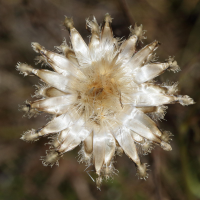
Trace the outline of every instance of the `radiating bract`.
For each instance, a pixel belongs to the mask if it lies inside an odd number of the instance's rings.
[[[52,114],[53,116],[52,120],[43,127],[37,130],[32,129],[24,133],[21,139],[28,141],[35,141],[42,137],[51,136],[50,143],[51,147],[46,156],[42,158],[44,165],[51,165],[58,164],[58,160],[64,153],[73,149],[81,144],[80,157],[80,161],[85,162],[88,166],[94,165],[98,177],[96,181],[98,188],[103,180],[111,177],[115,172],[113,161],[114,155],[124,153],[133,160],[137,167],[137,175],[142,179],[147,177],[147,165],[141,163],[138,154],[140,152],[144,154],[150,153],[154,145],[158,145],[168,152],[172,149],[169,143],[171,134],[170,132],[166,131],[161,132],[154,121],[164,118],[167,107],[163,105],[178,102],[183,105],[187,105],[195,103],[190,97],[186,96],[177,95],[177,83],[169,84],[157,84],[152,80],[166,70],[177,72],[179,68],[176,61],[171,57],[164,63],[155,62],[155,51],[160,43],[155,41],[136,52],[137,43],[141,40],[145,39],[142,27],[135,25],[134,29],[130,28],[130,37],[124,41],[114,38],[111,28],[111,18],[109,14],[106,14],[102,28],[100,28],[94,16],[92,20],[86,19],[86,23],[92,34],[88,47],[79,33],[74,27],[72,18],[65,17],[64,26],[69,30],[72,47],[68,46],[65,41],[57,49],[58,53],[47,51],[44,47],[37,43],[32,43],[33,49],[42,56],[37,57],[38,63],[44,63],[54,70],[36,69],[26,64],[18,63],[17,68],[23,75],[37,75],[45,84],[39,86],[34,96],[41,99],[31,102],[27,102],[22,108],[30,118],[41,112]]]

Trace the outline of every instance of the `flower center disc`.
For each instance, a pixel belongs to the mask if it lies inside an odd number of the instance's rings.
[[[79,89],[78,103],[77,108],[78,112],[86,118],[86,121],[91,121],[98,125],[102,125],[105,122],[111,121],[111,118],[113,118],[116,112],[119,112],[119,109],[122,109],[121,102],[121,95],[119,91],[119,85],[120,87],[119,81],[116,80],[114,71],[110,65],[110,67],[106,66],[106,67],[101,65],[100,67],[95,65],[88,69],[85,69],[84,73],[87,77],[85,82],[78,86],[82,85],[81,90]]]

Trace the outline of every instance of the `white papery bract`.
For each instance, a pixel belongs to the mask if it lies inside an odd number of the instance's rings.
[[[113,37],[111,26],[112,19],[109,14],[106,14],[102,28],[100,28],[94,16],[92,20],[86,19],[86,23],[92,34],[88,46],[84,41],[79,33],[74,27],[72,18],[65,17],[64,25],[69,30],[72,47],[68,46],[65,40],[60,46],[56,47],[58,53],[46,50],[44,47],[37,43],[32,43],[33,49],[41,55],[35,59],[40,63],[45,64],[52,68],[52,70],[40,69],[36,69],[26,64],[18,63],[17,68],[23,75],[36,75],[45,83],[38,86],[34,96],[40,99],[31,102],[27,102],[22,108],[29,117],[34,116],[41,112],[43,112],[54,115],[52,120],[43,127],[37,130],[32,129],[24,133],[21,139],[28,141],[35,141],[42,137],[50,136],[50,149],[45,157],[41,157],[44,165],[51,165],[58,164],[58,160],[64,153],[73,149],[81,144],[81,149],[79,153],[79,161],[85,162],[87,166],[94,165],[98,177],[96,181],[98,188],[103,180],[113,176],[116,172],[113,165],[114,156],[124,152],[127,156],[133,160],[137,168],[137,175],[142,179],[147,179],[147,164],[140,162],[139,153],[145,154],[149,153],[156,144],[168,152],[172,149],[169,143],[171,134],[169,131],[160,131],[154,121],[164,118],[167,108],[166,104],[171,104],[177,102],[183,105],[194,104],[193,100],[187,96],[182,96],[177,94],[177,83],[171,83],[157,84],[152,80],[166,70],[177,72],[179,68],[176,61],[171,56],[165,63],[155,62],[155,51],[160,43],[155,41],[138,51],[136,49],[138,42],[145,38],[142,26],[136,25],[134,29],[130,28],[130,36],[127,40],[123,41]]]

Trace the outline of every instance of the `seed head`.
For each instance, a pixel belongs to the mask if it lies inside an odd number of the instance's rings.
[[[49,145],[51,149],[42,160],[43,164],[52,166],[58,163],[59,158],[65,153],[73,149],[81,144],[81,149],[79,153],[79,162],[85,162],[88,167],[94,165],[97,176],[96,181],[98,189],[103,181],[111,177],[117,172],[114,168],[114,159],[115,155],[121,155],[124,153],[136,164],[137,174],[140,179],[145,179],[148,177],[147,170],[147,164],[141,163],[139,153],[145,155],[151,152],[155,144],[167,151],[171,151],[170,140],[171,133],[167,131],[162,131],[157,127],[156,120],[164,119],[167,108],[166,104],[179,103],[183,105],[193,104],[195,102],[188,96],[177,95],[177,83],[169,83],[157,84],[153,79],[162,73],[167,70],[175,72],[181,70],[172,56],[163,63],[156,61],[155,51],[158,47],[160,43],[157,41],[152,42],[136,52],[136,47],[139,41],[145,39],[142,25],[130,29],[131,34],[127,40],[122,42],[118,39],[113,37],[111,26],[112,19],[110,15],[106,13],[102,27],[99,26],[95,17],[86,20],[87,29],[91,30],[91,35],[89,45],[86,44],[81,36],[74,26],[72,18],[66,17],[63,24],[70,33],[70,37],[72,46],[68,46],[65,40],[60,46],[56,47],[58,53],[46,50],[44,47],[37,43],[32,43],[33,50],[41,55],[37,58],[37,62],[50,66],[53,70],[36,69],[26,64],[18,63],[16,69],[25,76],[30,75],[38,76],[45,84],[38,86],[34,96],[39,99],[28,103],[27,101],[20,109],[26,112],[27,117],[35,116],[39,113],[45,113],[52,114],[52,119],[43,127],[37,130],[32,129],[24,133],[21,139],[28,141],[35,141],[42,137],[50,137]]]

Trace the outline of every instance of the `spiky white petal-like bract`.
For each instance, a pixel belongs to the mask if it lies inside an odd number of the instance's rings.
[[[51,165],[58,164],[58,159],[66,152],[71,150],[80,144],[82,145],[79,155],[79,161],[85,162],[87,166],[94,165],[98,177],[96,181],[99,188],[103,178],[107,179],[115,174],[115,170],[113,164],[114,156],[124,153],[134,161],[137,167],[137,175],[142,179],[147,179],[147,165],[140,162],[139,153],[146,154],[151,152],[153,146],[158,145],[165,150],[170,151],[171,147],[169,143],[171,132],[159,130],[156,124],[153,120],[163,119],[166,112],[167,106],[164,105],[178,102],[183,105],[187,105],[195,103],[190,97],[186,96],[177,95],[177,83],[171,84],[166,83],[159,85],[152,80],[168,69],[174,72],[180,71],[176,61],[171,57],[164,63],[155,62],[155,51],[160,43],[155,41],[136,52],[136,46],[138,42],[145,38],[142,26],[135,25],[134,29],[130,28],[131,33],[129,38],[121,44],[119,40],[113,37],[111,26],[112,19],[109,14],[105,14],[104,24],[101,29],[94,16],[92,20],[86,19],[86,24],[92,33],[89,45],[85,43],[78,31],[74,28],[74,24],[72,18],[65,17],[64,25],[70,32],[72,47],[68,46],[65,40],[57,49],[58,53],[52,52],[47,50],[38,43],[32,43],[33,50],[42,55],[36,58],[40,62],[52,67],[53,71],[41,69],[36,69],[26,64],[17,63],[17,68],[24,76],[31,75],[36,75],[46,84],[37,86],[37,90],[34,96],[41,99],[31,102],[27,102],[21,109],[26,112],[29,117],[34,116],[40,112],[45,112],[54,115],[53,119],[42,128],[38,130],[33,129],[27,132],[20,138],[26,141],[35,141],[44,136],[50,136],[51,139],[49,143],[51,150],[47,152],[47,156],[42,158],[44,165]]]

